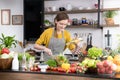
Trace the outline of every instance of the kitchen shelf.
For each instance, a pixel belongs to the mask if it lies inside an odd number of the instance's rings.
[[[69,25],[71,26],[67,26],[67,28],[98,28],[97,25],[92,26],[94,25]]]
[[[101,27],[119,27],[120,25],[120,24],[116,24],[112,25],[101,25]]]
[[[66,11],[62,11],[64,12],[72,14],[73,12],[73,14],[76,13],[96,13],[97,11],[97,9],[92,9],[88,10],[76,10]],[[53,11],[49,12],[45,12],[45,14],[56,14],[60,12],[61,11]]]
[[[120,8],[104,8],[106,9],[101,9],[101,12],[110,10],[111,11],[116,11],[120,10]]]
[[[98,9],[86,9],[82,10],[76,10],[66,11],[62,11],[70,14],[79,13],[97,13],[98,11]],[[106,8],[104,9],[100,9],[100,12],[102,12],[110,10],[117,10],[115,11],[120,10],[120,8]],[[56,14],[60,12],[61,11],[53,11],[49,12],[43,12],[46,14]]]
[[[102,29],[104,27],[119,27],[120,25],[120,24],[109,25],[103,24],[105,25],[100,25],[100,27],[97,27],[97,25],[72,25],[65,27],[68,28],[93,28]],[[45,29],[52,27],[50,26],[44,26],[44,28],[47,28]]]
[[[73,25],[67,27],[71,28],[97,28],[110,27],[119,27],[120,25],[120,24],[108,25],[104,24],[106,25],[100,25],[100,27],[97,27],[97,25],[92,26],[94,25]]]

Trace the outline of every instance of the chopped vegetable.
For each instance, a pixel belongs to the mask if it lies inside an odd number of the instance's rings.
[[[49,65],[51,67],[57,67],[57,64],[55,60],[51,59],[50,59],[45,62],[45,63]]]

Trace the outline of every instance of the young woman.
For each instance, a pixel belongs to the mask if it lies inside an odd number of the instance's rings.
[[[49,28],[44,31],[35,43],[34,48],[40,50],[45,50],[43,51],[49,55],[55,55],[63,52],[66,47],[67,47],[66,44],[67,43],[71,41],[71,37],[69,32],[66,30],[65,29],[69,22],[69,17],[65,12],[61,12],[57,14],[54,20],[55,26],[54,28]],[[73,47],[74,49],[74,46]]]

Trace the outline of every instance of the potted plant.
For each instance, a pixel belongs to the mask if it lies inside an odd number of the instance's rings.
[[[5,36],[2,32],[2,36],[0,38],[0,69],[11,69],[13,57],[13,52],[9,52],[11,51],[9,50],[12,46],[16,47],[17,40],[13,39],[16,37],[14,36]]]
[[[116,14],[117,16],[117,12],[115,11],[109,10],[105,12],[105,18],[106,16],[105,20],[107,25],[114,25],[114,19],[113,19]]]
[[[13,39],[16,37],[14,36],[5,36],[2,32],[2,37],[0,37],[0,48],[11,48],[12,46],[16,47],[17,40]]]

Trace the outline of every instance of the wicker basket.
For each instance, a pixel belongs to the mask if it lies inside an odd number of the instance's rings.
[[[11,69],[12,63],[13,58],[4,59],[0,58],[0,70],[4,70]]]

